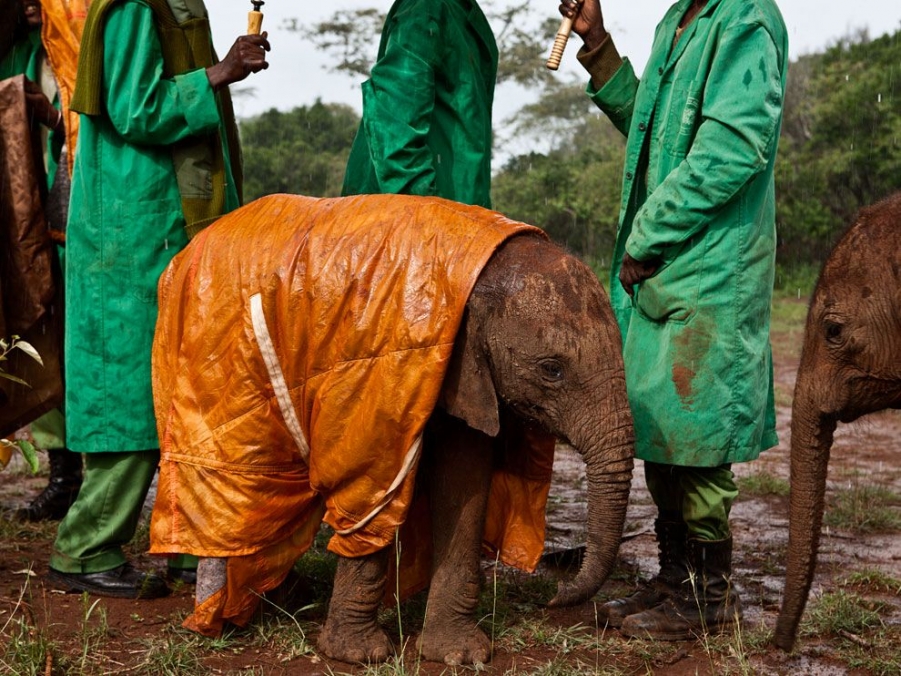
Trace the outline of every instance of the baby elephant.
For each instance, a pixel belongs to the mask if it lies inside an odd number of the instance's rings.
[[[862,211],[828,257],[811,299],[792,409],[790,531],[784,603],[776,625],[775,644],[787,651],[792,649],[813,577],[823,514],[828,462],[837,422],[849,423],[868,413],[901,406],[901,192]]]
[[[481,584],[480,559],[483,546],[508,564],[532,570],[540,557],[555,437],[570,442],[585,458],[588,487],[587,548],[580,571],[550,602],[557,605],[581,603],[595,594],[613,567],[622,533],[633,463],[632,426],[626,395],[619,333],[602,286],[586,266],[548,241],[541,231],[490,211],[434,198],[379,196],[321,199],[281,195],[261,199],[219,220],[196,237],[162,275],[153,359],[154,391],[162,455],[158,493],[151,526],[152,553],[201,556],[195,610],[185,625],[215,636],[226,622],[248,622],[260,593],[279,585],[325,520],[335,531],[328,548],[339,555],[334,588],[318,647],[329,657],[349,662],[383,661],[395,650],[376,618],[381,601],[429,586],[427,610],[419,642],[422,658],[456,664],[487,662],[491,645],[474,617]]]

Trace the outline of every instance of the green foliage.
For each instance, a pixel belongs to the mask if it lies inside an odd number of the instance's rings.
[[[333,57],[329,70],[351,76],[368,77],[369,71],[375,57],[375,49],[378,43],[373,37],[380,34],[386,15],[375,8],[362,8],[351,10],[338,10],[327,20],[309,25],[302,24],[297,18],[287,20],[284,27],[290,32],[298,33],[301,38],[314,44],[318,51],[324,51]]]
[[[493,2],[489,0],[482,0],[481,5],[493,28],[499,52],[497,83],[511,81],[526,87],[540,87],[552,82],[554,77],[544,66],[544,57],[560,22],[553,18],[538,19],[539,12],[528,3]],[[379,42],[375,37],[381,34],[386,15],[374,7],[353,9],[337,10],[325,21],[305,25],[297,18],[287,20],[284,27],[291,32],[295,32],[332,58],[327,70],[346,75],[358,80],[368,78],[370,70],[376,59]]]
[[[31,344],[20,339],[19,336],[14,335],[9,339],[0,339],[0,379],[5,379],[25,386],[29,386],[27,382],[16,376],[7,372],[4,367],[4,362],[8,361],[10,353],[14,350],[20,350],[43,366],[43,361],[38,353]],[[34,475],[38,472],[39,463],[35,447],[30,441],[23,439],[12,440],[0,439],[0,470],[6,467],[11,458],[13,451],[18,450],[22,455]]]
[[[24,353],[42,365],[44,364],[40,356],[33,346],[29,343],[20,339],[19,336],[14,335],[9,340],[0,338],[0,378],[9,380],[22,385],[29,386],[25,381],[7,372],[3,366],[3,362],[8,361],[9,355],[13,350],[18,350]]]
[[[546,155],[534,153],[513,158],[494,178],[492,193],[495,208],[514,219],[536,225],[547,231],[554,240],[602,268],[608,268],[618,221],[624,141],[606,120],[592,116],[583,121],[575,138],[591,138],[593,143],[568,143]]]
[[[340,192],[349,150],[359,123],[359,117],[350,107],[337,104],[324,104],[318,101],[311,106],[298,107],[288,112],[281,112],[274,109],[255,117],[243,120],[240,125],[243,149],[245,182],[244,189],[246,201],[274,193],[290,193],[314,196],[338,196]]]
[[[901,172],[901,96],[896,87],[901,59],[901,31],[871,41],[865,32],[842,40],[822,54],[804,57],[791,65],[777,175],[778,213],[782,260],[821,261],[861,207],[875,202],[898,189],[898,177]]]

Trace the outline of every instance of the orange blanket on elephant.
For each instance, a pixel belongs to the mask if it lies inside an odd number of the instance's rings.
[[[483,266],[502,242],[520,232],[542,232],[489,211],[434,198],[383,196],[324,199],[279,195],[261,199],[224,217],[198,235],[164,272],[159,285],[159,315],[153,353],[154,394],[161,448],[160,480],[151,526],[151,553],[184,553],[227,559],[226,586],[198,605],[186,625],[207,634],[219,633],[225,620],[241,625],[248,620],[260,593],[278,584],[296,559],[309,547],[322,519],[336,531],[328,549],[345,556],[363,556],[390,544],[409,513],[424,426],[435,406],[468,296]],[[496,475],[486,536],[504,563],[534,569],[543,546],[545,506],[552,465],[553,439],[533,430],[522,437],[533,451],[515,454],[518,466]],[[408,526],[401,532],[401,586],[412,591],[427,578],[427,534]]]

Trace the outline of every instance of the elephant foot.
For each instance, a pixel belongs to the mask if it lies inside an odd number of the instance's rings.
[[[386,548],[362,557],[354,558],[339,557],[332,596],[326,620],[318,639],[318,647],[327,657],[349,663],[368,663],[386,661],[393,653],[393,644],[378,623],[378,609],[385,590],[388,553]]]
[[[386,661],[394,652],[394,646],[382,628],[377,625],[355,626],[344,624],[338,625],[327,621],[320,634],[317,643],[319,650],[329,658],[349,663],[373,663]]]
[[[489,639],[483,631],[470,622],[465,625],[454,623],[431,623],[423,631],[419,641],[419,650],[423,660],[442,662],[451,666],[486,664],[491,659],[491,644]]]

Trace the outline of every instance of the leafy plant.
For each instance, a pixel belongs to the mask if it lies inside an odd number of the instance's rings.
[[[16,334],[9,339],[0,339],[0,378],[5,379],[29,387],[28,383],[22,379],[8,372],[4,367],[4,362],[8,362],[10,353],[15,350],[21,351],[43,366],[43,361],[35,348],[29,343],[20,339]],[[0,469],[5,468],[10,462],[13,452],[18,450],[26,461],[32,473],[37,473],[39,465],[36,449],[32,443],[23,439],[10,440],[6,439],[0,439]]]

